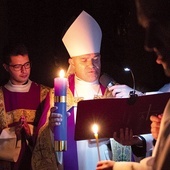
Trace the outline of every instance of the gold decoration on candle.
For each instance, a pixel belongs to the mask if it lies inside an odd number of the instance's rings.
[[[67,141],[54,141],[54,147],[55,151],[59,151],[60,152],[68,150],[67,149]]]

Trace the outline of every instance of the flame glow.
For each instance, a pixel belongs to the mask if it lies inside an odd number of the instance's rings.
[[[62,78],[64,78],[65,74],[64,70],[60,70],[59,76]]]

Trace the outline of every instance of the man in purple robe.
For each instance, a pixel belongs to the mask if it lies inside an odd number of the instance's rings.
[[[11,170],[24,170],[41,169],[40,164],[42,167],[44,162],[51,162],[45,166],[52,167],[56,167],[56,159],[50,157],[54,156],[52,148],[48,148],[47,153],[49,154],[43,153],[42,146],[41,149],[37,148],[37,140],[40,147],[40,141],[43,133],[46,133],[46,137],[50,133],[49,129],[46,127],[49,113],[51,89],[43,85],[35,83],[29,79],[31,68],[31,62],[29,58],[27,48],[21,44],[15,45],[9,45],[4,48],[3,55],[3,66],[9,74],[9,81],[5,85],[0,88],[0,169]],[[50,163],[53,166],[49,166]],[[50,142],[50,136],[49,139]]]

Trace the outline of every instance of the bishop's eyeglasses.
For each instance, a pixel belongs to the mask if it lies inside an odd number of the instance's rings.
[[[21,64],[9,65],[7,65],[11,67],[16,71],[21,71],[19,70],[23,69],[24,66],[25,69],[29,69],[31,66],[31,62],[26,62],[25,64]]]

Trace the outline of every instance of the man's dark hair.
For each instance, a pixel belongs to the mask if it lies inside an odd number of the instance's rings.
[[[25,45],[23,44],[11,44],[9,45],[8,45],[4,47],[2,55],[3,59],[3,63],[8,64],[9,64],[11,60],[11,56],[22,55],[28,55],[28,51]]]
[[[134,0],[136,1],[136,5],[138,10],[138,15],[143,15],[143,14],[147,16],[150,19],[155,19],[155,18],[160,22],[158,23],[166,24],[164,23],[169,23],[170,17],[170,11],[169,13],[170,5],[170,1],[168,0],[148,0],[150,1],[146,0]]]

